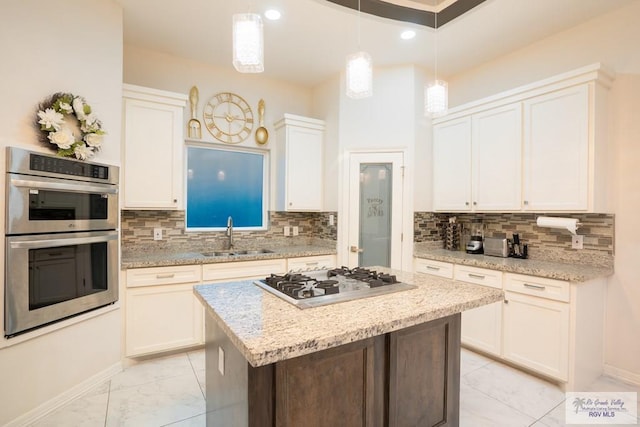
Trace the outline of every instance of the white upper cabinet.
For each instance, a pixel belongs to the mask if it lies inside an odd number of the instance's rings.
[[[433,168],[434,192],[434,209],[445,211],[465,211],[471,209],[471,120],[469,116],[459,119],[450,121],[434,127],[433,153],[434,157]]]
[[[524,124],[524,208],[530,210],[588,210],[589,138],[589,87],[585,84],[529,99],[524,102],[525,119]]]
[[[490,110],[442,123],[434,126],[434,209],[440,211],[466,211],[519,210],[521,203],[521,106],[516,104]]]
[[[284,118],[275,123],[276,135],[277,165],[277,196],[276,209],[280,211],[321,211],[323,195],[323,143],[324,121],[285,113]]]
[[[124,209],[181,209],[183,205],[183,112],[187,99],[186,95],[124,84],[123,102],[124,120],[123,160],[124,170]]]
[[[472,115],[472,206],[474,210],[492,211],[499,210],[519,210],[521,206],[521,134],[522,112],[520,104],[514,104]]]
[[[568,211],[606,212],[611,208],[607,199],[608,187],[606,109],[607,92],[611,84],[611,78],[598,63],[583,68],[451,109],[448,115],[434,120],[434,210],[439,211]],[[471,172],[470,183],[466,183],[469,167]],[[470,138],[466,133],[469,122]]]

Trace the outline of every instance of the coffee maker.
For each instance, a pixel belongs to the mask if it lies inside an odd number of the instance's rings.
[[[483,254],[483,223],[472,223],[471,228],[471,235],[467,243],[466,248],[466,252],[470,254]]]

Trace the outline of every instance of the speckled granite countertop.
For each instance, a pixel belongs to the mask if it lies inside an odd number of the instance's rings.
[[[473,254],[459,251],[450,251],[443,249],[423,249],[415,248],[414,257],[497,270],[509,272],[569,281],[574,282],[582,282],[597,278],[610,276],[614,273],[612,268],[592,266],[588,265],[526,259],[504,258]]]
[[[271,253],[265,253],[249,255],[221,256],[205,256],[201,252],[212,252],[212,250],[190,251],[183,249],[170,249],[151,251],[142,251],[130,252],[123,249],[121,263],[121,270],[135,268],[198,264],[218,263],[267,259],[290,258],[309,256],[336,254],[336,248],[322,245],[301,245],[293,246],[273,247],[266,245],[264,247],[272,251]]]
[[[250,281],[244,281],[194,286],[194,292],[203,303],[206,309],[252,366],[257,367],[395,331],[501,300],[504,294],[502,290],[458,282],[422,274],[415,274],[383,269],[397,275],[399,281],[417,285],[416,289],[302,310],[256,286]]]

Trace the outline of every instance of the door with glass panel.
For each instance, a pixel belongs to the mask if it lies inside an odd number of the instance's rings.
[[[398,152],[389,153],[354,153],[350,154],[349,173],[348,239],[349,251],[349,266],[381,266],[401,269],[402,255],[402,183],[403,154]]]

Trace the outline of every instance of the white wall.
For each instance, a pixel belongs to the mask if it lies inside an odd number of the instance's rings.
[[[259,74],[241,74],[232,69],[218,67],[128,45],[124,49],[124,83],[188,94],[192,86],[198,86],[199,96],[197,115],[202,125],[202,141],[229,146],[218,141],[210,134],[202,121],[202,114],[205,103],[216,94],[222,92],[233,92],[245,99],[252,108],[255,122],[254,129],[258,126],[257,104],[261,98],[265,100],[264,124],[269,134],[269,142],[261,147],[256,143],[253,134],[244,141],[233,146],[250,148],[273,152],[270,159],[271,169],[270,210],[276,210],[275,168],[277,163],[275,157],[275,129],[273,124],[287,113],[311,117],[311,94],[309,89],[277,80],[269,79]],[[190,117],[190,110],[188,105],[184,117],[186,138],[186,124]]]
[[[0,164],[5,165],[5,146],[19,146],[44,151],[50,150],[38,143],[33,123],[38,103],[55,92],[70,92],[85,97],[103,123],[103,128],[107,131],[102,152],[96,157],[96,161],[115,164],[120,162],[122,55],[122,12],[120,6],[110,0],[62,0],[52,1],[30,0],[10,0],[2,2],[0,17],[0,91],[4,100],[0,105]],[[12,341],[0,339],[0,426],[5,424],[92,377],[120,364],[120,312],[116,310],[5,348]],[[4,224],[5,201],[3,196],[0,200],[0,223]],[[4,271],[4,241],[0,246],[0,267]],[[4,189],[4,170],[0,177],[0,188]],[[2,314],[4,302],[0,306]]]
[[[640,193],[636,184],[640,181],[640,149],[640,125],[637,118],[640,113],[640,58],[637,47],[640,31],[637,19],[640,15],[640,1],[634,3],[576,27],[535,43],[525,48],[466,72],[449,78],[450,100],[454,106],[592,63],[601,62],[619,74],[611,90],[610,103],[611,118],[609,138],[610,150],[614,156],[610,179],[613,183],[611,189],[614,195],[613,208],[615,215],[615,273],[608,284],[605,348],[605,361],[607,371],[640,383],[640,270],[637,244],[640,240],[638,221],[640,209]]]

